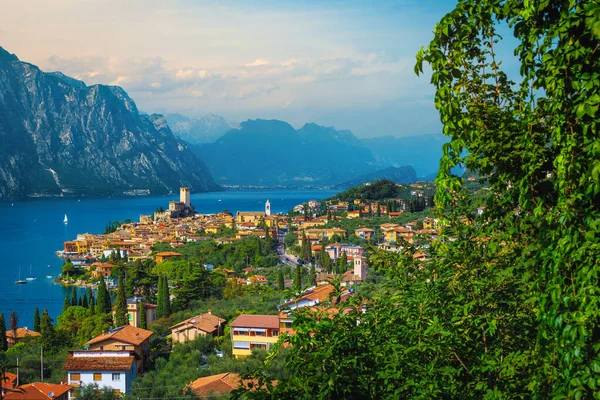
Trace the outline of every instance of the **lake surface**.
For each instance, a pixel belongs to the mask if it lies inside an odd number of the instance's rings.
[[[0,202],[0,312],[4,313],[7,325],[10,311],[17,312],[20,326],[33,327],[33,317],[35,306],[41,311],[46,307],[54,321],[61,312],[65,296],[72,289],[54,283],[47,275],[55,277],[60,274],[62,262],[55,254],[55,250],[60,250],[64,241],[75,239],[78,233],[103,233],[108,221],[120,221],[128,218],[136,222],[141,214],[149,214],[159,207],[168,208],[168,201],[178,200],[178,194],[169,196],[147,196],[120,198],[56,198],[36,199],[14,202]],[[264,211],[264,202],[270,199],[272,213],[286,212],[296,205],[312,199],[319,200],[333,195],[338,191],[330,190],[257,190],[253,191],[231,191],[191,195],[191,200],[198,213],[214,213],[227,210],[233,213],[237,211]],[[14,283],[19,277],[19,269],[22,280],[30,275],[30,267],[35,280],[21,286]],[[62,218],[68,214],[69,223],[65,225]],[[79,288],[80,295],[86,289]]]

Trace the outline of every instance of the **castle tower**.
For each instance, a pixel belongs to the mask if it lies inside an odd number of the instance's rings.
[[[364,281],[366,277],[367,273],[366,266],[366,261],[364,257],[358,256],[354,258],[354,275],[358,276],[362,282],[363,281]]]
[[[271,214],[271,205],[269,200],[267,200],[265,204],[265,214],[268,216],[272,215]]]
[[[180,190],[180,203],[184,203],[185,207],[189,208],[191,207],[190,198],[190,188],[188,187],[181,187]]]

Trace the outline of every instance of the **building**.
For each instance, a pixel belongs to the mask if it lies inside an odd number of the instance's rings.
[[[269,350],[278,340],[280,328],[279,316],[263,315],[253,315],[243,314],[239,316],[229,325],[232,344],[232,355],[236,358],[246,357],[251,355],[253,349]]]
[[[16,332],[16,336],[14,330],[7,330],[6,333],[7,342],[9,346],[13,346],[19,342],[24,340],[29,337],[39,337],[40,333],[30,330],[26,327],[21,328],[17,328]]]
[[[10,391],[5,394],[3,398],[9,400],[68,400],[70,391],[74,388],[72,386],[64,384],[52,384],[40,382],[31,383],[19,386],[16,390],[12,392]]]
[[[188,341],[197,339],[198,337],[207,335],[220,336],[223,334],[223,330],[226,320],[217,316],[212,314],[211,310],[208,310],[208,312],[185,320],[171,327],[172,344],[179,343],[183,343]]]
[[[135,352],[131,351],[70,351],[62,369],[67,371],[67,383],[75,388],[69,394],[69,400],[77,398],[79,393],[83,387],[91,384],[95,384],[102,388],[111,388],[115,394],[130,393],[132,381],[137,377],[136,356]]]
[[[127,309],[129,325],[133,326],[137,328],[141,328],[142,311],[141,310],[140,303],[143,303],[146,320],[146,326],[148,326],[156,320],[156,311],[157,305],[149,303],[144,303],[144,298],[135,296],[127,299]],[[113,319],[115,314],[115,306],[112,309]]]
[[[341,257],[344,252],[349,259],[354,257],[361,256],[364,252],[364,248],[360,246],[356,246],[348,244],[340,244],[336,243],[326,247],[325,249],[328,254],[330,258],[335,260],[340,257]]]
[[[376,230],[364,227],[362,227],[357,229],[354,232],[356,236],[362,238],[366,240],[370,240]]]
[[[9,372],[4,372],[1,382],[2,392],[3,394],[13,389],[17,386],[17,375],[13,373]]]
[[[354,275],[358,277],[360,281],[364,281],[366,279],[367,273],[366,262],[366,258],[361,256],[359,256],[354,258]]]
[[[104,278],[111,277],[112,275],[112,270],[115,266],[115,265],[108,263],[96,262],[91,265],[91,269],[95,268],[91,273],[93,278],[100,278],[100,277]]]
[[[85,350],[93,350],[102,352],[113,351],[132,351],[136,356],[137,374],[143,372],[147,362],[150,348],[149,339],[153,334],[153,332],[126,324],[125,326],[113,329],[107,333],[98,336],[84,344]]]
[[[180,201],[173,201],[169,202],[169,207],[167,211],[161,212],[154,212],[154,219],[157,220],[172,218],[182,218],[195,215],[195,208],[191,205],[190,196],[190,187],[180,187]]]
[[[271,205],[269,200],[267,200],[265,204],[265,212],[266,216],[270,216],[271,214]]]
[[[238,223],[251,222],[256,224],[265,218],[266,214],[265,212],[242,212],[238,211],[236,214],[236,223]]]
[[[155,259],[157,264],[159,264],[176,257],[180,257],[181,255],[180,253],[174,252],[162,252],[155,255]]]
[[[284,309],[294,310],[297,308],[308,307],[312,307],[324,302],[329,299],[330,294],[332,293],[334,289],[333,285],[329,284],[323,285],[308,289],[303,294],[299,299],[291,300],[281,305],[280,308],[286,308]],[[291,321],[289,326],[286,325],[285,328],[291,328]]]
[[[244,387],[250,390],[254,390],[259,385],[257,380],[242,379],[237,373],[226,372],[228,373],[225,373],[209,376],[199,378],[188,385],[188,388],[197,396],[201,398],[206,398],[222,396],[225,398],[233,391],[239,388]],[[273,381],[272,384],[275,385],[278,381]]]

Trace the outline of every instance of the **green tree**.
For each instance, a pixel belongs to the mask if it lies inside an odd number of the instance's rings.
[[[78,300],[76,288],[75,286],[72,286],[71,291],[71,297],[70,295],[71,301],[71,305],[73,306],[77,306],[78,304]]]
[[[284,278],[283,273],[281,269],[278,269],[277,274],[277,283],[278,289],[279,291],[283,291],[285,288]]]
[[[37,332],[40,332],[40,316],[39,309],[36,307],[34,311],[34,319],[33,330]]]
[[[0,313],[0,350],[5,351],[9,348],[8,347],[6,335],[6,327],[5,318],[3,313]]]
[[[68,293],[67,295],[66,293],[65,298],[63,304],[63,312],[67,310],[71,305],[71,300]]]
[[[312,258],[312,251],[310,242],[307,237],[305,232],[303,232],[302,239],[302,244],[301,249],[302,253],[301,255],[303,259],[306,263],[310,262]]]
[[[94,298],[93,294],[92,289],[93,288],[89,287],[87,289],[87,294],[88,304],[91,304],[90,308],[91,307],[93,307],[95,305]]]
[[[313,265],[311,265],[309,275],[309,285],[314,286],[316,286],[317,282],[316,281],[316,273],[315,266]]]
[[[88,300],[87,293],[86,291],[80,299],[81,307],[88,308],[89,305]]]
[[[117,295],[115,301],[115,324],[117,327],[124,326],[128,324],[127,299],[125,293],[125,286],[123,277],[119,276],[118,280]]]
[[[164,287],[163,294],[163,300],[165,316],[169,316],[171,313],[171,304],[170,295],[169,282],[167,277],[165,275],[163,283]]]
[[[299,291],[302,290],[302,275],[303,269],[301,265],[297,265],[295,271],[295,273],[293,281],[293,287],[295,291]]]
[[[111,302],[110,295],[107,289],[105,282],[102,280],[98,286],[98,289],[96,301],[95,312],[97,314],[111,314]]]
[[[146,310],[145,303],[142,301],[141,300],[138,304],[138,306],[140,310],[140,325],[139,327],[143,329],[147,329],[147,323]]]
[[[157,310],[156,314],[157,318],[161,318],[165,316],[165,312],[164,297],[163,293],[164,291],[164,278],[161,274],[158,279],[157,300]]]
[[[10,313],[9,320],[9,328],[12,333],[12,337],[16,340],[17,336],[18,322],[18,317],[17,315],[14,311]]]
[[[72,275],[75,271],[75,270],[74,266],[70,260],[66,260],[62,267],[62,275],[68,277]]]

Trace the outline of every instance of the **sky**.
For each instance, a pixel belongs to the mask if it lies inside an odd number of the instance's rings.
[[[48,1],[4,0],[0,17],[0,45],[23,60],[38,65],[43,71],[59,71],[82,80],[87,84],[121,85],[134,100],[140,110],[150,113],[180,113],[194,118],[213,112],[234,123],[257,118],[285,120],[297,128],[309,122],[351,130],[359,137],[404,136],[442,132],[439,117],[433,105],[434,89],[427,76],[417,77],[414,72],[415,54],[431,40],[434,24],[455,5],[452,0],[396,0],[248,1],[58,0]]]

